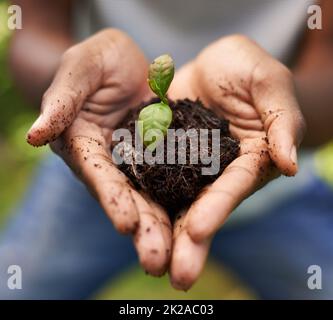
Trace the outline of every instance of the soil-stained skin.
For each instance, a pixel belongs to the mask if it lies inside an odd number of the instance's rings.
[[[202,168],[210,166],[202,163],[200,157],[197,164],[190,164],[190,142],[187,138],[186,147],[186,164],[177,164],[177,152],[175,156],[176,160],[176,164],[167,164],[167,144],[164,142],[164,164],[148,164],[144,162],[141,164],[135,163],[129,164],[123,163],[119,167],[129,178],[136,187],[148,193],[152,199],[167,209],[170,216],[174,216],[175,214],[195,200],[204,187],[213,182],[234,159],[238,156],[240,148],[239,142],[230,135],[228,121],[217,117],[213,112],[204,107],[199,100],[193,101],[187,99],[174,102],[170,100],[170,106],[173,111],[173,118],[170,129],[182,129],[187,130],[192,128],[197,130],[202,129],[220,129],[220,168],[218,173],[214,175],[202,175]],[[135,133],[135,122],[138,118],[138,113],[142,107],[157,101],[153,100],[140,106],[137,112],[130,112],[118,128],[128,128],[134,137]],[[211,154],[212,139],[210,134],[208,141],[208,154]],[[178,146],[178,139],[176,135],[175,140],[176,151]],[[131,146],[135,146],[134,138]]]

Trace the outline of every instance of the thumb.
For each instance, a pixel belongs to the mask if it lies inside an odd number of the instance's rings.
[[[86,45],[90,43],[84,42],[71,48],[65,52],[61,60],[60,66],[51,85],[44,95],[41,104],[41,114],[27,133],[27,142],[34,146],[40,146],[48,143],[56,139],[66,128],[70,126],[88,95],[97,90],[100,85],[102,78],[102,69],[101,64],[98,60],[100,56],[92,51],[96,50],[94,46]]]
[[[289,70],[280,64],[275,62],[267,65],[263,64],[264,71],[260,71],[261,77],[255,77],[252,86],[252,94],[255,106],[261,117],[267,135],[269,146],[269,151],[271,158],[280,171],[282,173],[288,176],[292,176],[296,174],[298,169],[297,160],[297,150],[302,140],[305,129],[305,121],[300,110],[297,100],[292,76]]]

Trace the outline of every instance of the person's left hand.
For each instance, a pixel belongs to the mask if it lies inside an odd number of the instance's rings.
[[[188,98],[194,99],[199,98],[208,107],[212,108],[216,114],[224,117],[230,121],[230,130],[233,136],[240,140],[240,155],[225,169],[223,173],[214,183],[207,187],[189,209],[175,222],[173,251],[170,269],[171,284],[176,288],[188,290],[197,279],[204,266],[212,237],[223,224],[235,207],[251,194],[281,173],[291,177],[297,173],[297,149],[303,136],[305,124],[296,99],[291,72],[252,41],[241,35],[234,35],[222,39],[203,50],[196,59],[178,71],[169,91],[169,97],[173,99]]]

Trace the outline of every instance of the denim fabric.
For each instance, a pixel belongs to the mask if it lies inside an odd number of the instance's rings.
[[[41,166],[21,206],[0,236],[0,299],[86,299],[108,280],[116,276],[131,264],[136,263],[136,256],[130,237],[118,235],[98,204],[64,164],[61,160],[52,155]],[[308,298],[333,299],[333,198],[331,189],[317,178],[313,177],[312,181],[291,198],[267,209],[266,213],[245,223],[232,225],[221,230],[216,236],[212,246],[211,257],[228,266],[246,283],[263,298],[291,299]],[[7,286],[7,270],[9,265],[21,265],[23,275],[22,290],[9,290]],[[310,290],[307,286],[307,267],[314,264],[322,267],[323,290]]]

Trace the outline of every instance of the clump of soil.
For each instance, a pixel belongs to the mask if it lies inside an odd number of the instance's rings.
[[[230,135],[229,128],[229,123],[227,120],[218,118],[213,112],[204,107],[200,100],[193,101],[186,99],[174,102],[169,100],[170,106],[173,112],[173,119],[169,129],[182,129],[187,130],[192,128],[197,130],[199,137],[199,129],[220,129],[220,165],[219,172],[214,175],[202,175],[202,167],[211,167],[211,164],[203,164],[199,155],[197,164],[190,164],[190,140],[186,139],[186,164],[178,164],[178,152],[175,153],[176,164],[167,164],[167,142],[164,143],[164,164],[148,164],[144,162],[141,164],[136,163],[128,164],[124,163],[118,166],[129,178],[136,188],[141,189],[148,193],[152,199],[166,208],[170,216],[174,216],[177,212],[191,203],[205,186],[213,182],[234,159],[238,156],[239,150],[239,142]],[[118,127],[130,129],[133,138],[135,134],[135,121],[137,121],[140,110],[145,106],[155,102],[160,102],[154,99],[142,105],[134,111],[131,111]],[[209,133],[208,142],[208,154],[210,157],[212,150],[212,135]],[[178,139],[176,135],[175,140],[176,152],[178,149]],[[133,139],[132,147],[134,148],[135,144]]]

